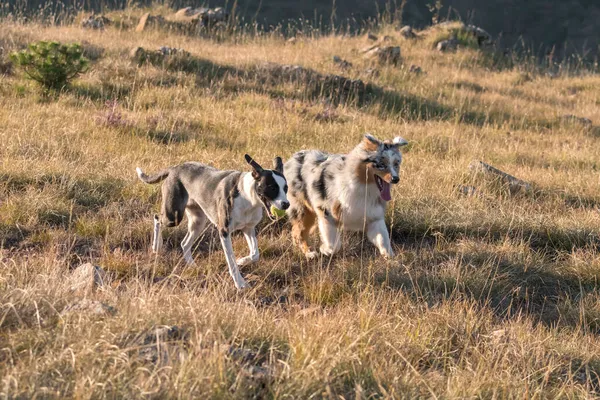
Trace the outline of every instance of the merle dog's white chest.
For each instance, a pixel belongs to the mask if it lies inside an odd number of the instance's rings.
[[[384,219],[386,210],[385,205],[379,198],[378,193],[373,192],[368,186],[358,185],[340,193],[339,199],[341,204],[342,217],[342,221],[344,229],[354,231],[361,231],[372,222]]]

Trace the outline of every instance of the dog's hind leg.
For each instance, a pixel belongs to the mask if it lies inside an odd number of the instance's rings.
[[[303,206],[297,206],[290,209],[287,213],[290,217],[292,225],[292,237],[294,241],[300,248],[307,258],[314,258],[317,254],[311,251],[308,242],[311,232],[315,225],[316,219],[316,214],[311,210]]]
[[[367,236],[370,241],[375,245],[383,256],[387,258],[395,256],[392,249],[390,239],[387,228],[383,219],[381,219],[373,222],[368,225],[367,230]]]
[[[183,256],[187,264],[193,264],[194,262],[191,251],[193,245],[197,238],[199,237],[206,226],[207,218],[203,210],[198,207],[189,207],[185,210],[188,220],[188,231],[181,244],[183,252]]]
[[[164,226],[170,227],[174,227],[179,225],[183,219],[189,197],[186,189],[176,176],[170,176],[163,182],[162,189],[161,221]]]
[[[247,242],[250,252],[250,256],[243,257],[237,260],[237,266],[244,266],[253,263],[257,262],[259,259],[259,254],[258,243],[255,231],[255,228],[250,228],[243,230],[243,233]]]
[[[229,233],[220,233],[220,238],[221,242],[226,258],[230,274],[234,281],[234,283],[237,289],[242,289],[247,287],[248,285],[241,275],[235,258],[231,241],[231,237]]]
[[[152,249],[154,253],[158,253],[161,250],[163,242],[161,232],[161,226],[162,224],[158,215],[155,215],[153,220],[154,224],[153,234]]]

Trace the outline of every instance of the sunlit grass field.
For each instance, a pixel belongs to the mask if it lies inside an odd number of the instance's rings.
[[[277,35],[234,35],[223,41],[158,30],[136,32],[125,24],[94,32],[75,25],[57,26],[0,21],[0,58],[39,39],[83,44],[91,69],[59,94],[45,95],[15,67],[0,75],[0,396],[12,398],[593,398],[600,390],[600,253],[600,78],[583,70],[550,72],[524,64],[499,63],[483,51],[467,48],[440,54],[432,45],[437,28],[421,32],[416,40],[403,39],[392,26],[382,26],[375,34],[402,48],[401,65],[379,65],[360,52],[373,43],[361,35],[298,36],[293,43]],[[244,152],[267,166],[276,155],[285,159],[300,149],[314,148],[339,153],[349,152],[367,131],[384,140],[399,135],[407,139],[400,184],[394,187],[387,218],[396,256],[386,262],[360,234],[346,234],[340,255],[308,262],[292,244],[289,226],[283,221],[259,225],[260,263],[241,269],[253,288],[237,292],[229,275],[217,235],[210,228],[196,245],[194,267],[183,263],[179,243],[185,234],[185,224],[165,233],[166,249],[159,257],[151,253],[152,217],[159,207],[159,187],[141,184],[134,173],[138,165],[148,172],[193,159],[221,168],[246,170]],[[364,97],[339,101],[306,89],[310,82],[272,78],[272,64],[299,65],[321,75],[338,74],[370,84]],[[104,268],[109,282],[87,297],[115,308],[116,313],[63,313],[79,296],[68,289],[71,270],[87,261]],[[480,159],[532,184],[533,191],[514,195],[469,171],[471,161]],[[182,62],[138,65],[128,55],[137,46],[152,50],[162,46],[181,48],[192,54]],[[147,341],[135,340],[160,326],[176,327],[176,334]],[[108,15],[135,23],[140,11],[134,9]],[[235,236],[234,247],[238,257],[248,252],[243,236]],[[458,185],[476,186],[477,196],[462,195]],[[334,54],[353,64],[345,71],[332,61]],[[592,125],[564,118],[565,114],[591,119]],[[410,65],[421,66],[422,74],[410,72]]]

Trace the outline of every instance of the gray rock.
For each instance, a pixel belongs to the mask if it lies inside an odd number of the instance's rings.
[[[373,41],[377,41],[378,39],[379,38],[375,35],[369,32],[367,35],[367,39]]]
[[[86,29],[103,30],[106,26],[111,24],[113,22],[108,18],[101,15],[96,16],[92,14],[81,22],[81,27]]]
[[[190,53],[185,50],[178,48],[174,48],[166,46],[161,46],[157,51],[163,55],[166,56],[175,55],[186,56],[190,56]]]
[[[458,193],[468,197],[480,196],[480,193],[475,186],[467,185],[458,185],[457,184],[456,189]]]
[[[451,39],[441,41],[437,43],[437,50],[441,52],[452,51],[456,50],[458,46],[458,40],[455,38],[449,38]]]
[[[363,51],[366,57],[376,59],[381,65],[388,64],[398,65],[401,61],[401,50],[399,46],[387,46],[383,47],[377,46],[373,46]]]
[[[409,68],[409,72],[419,75],[419,74],[423,73],[422,68],[419,66],[412,64]]]
[[[103,269],[90,263],[86,263],[75,269],[68,278],[68,285],[71,291],[83,295],[87,295],[106,285],[107,279],[107,274]]]
[[[145,13],[141,17],[135,30],[136,32],[140,32],[144,31],[151,26],[154,27],[160,27],[168,25],[166,20],[161,15],[154,16],[149,13]]]
[[[524,192],[526,193],[530,193],[534,190],[531,184],[515,177],[492,166],[482,161],[473,161],[469,166],[469,170],[473,173],[489,177],[495,180],[499,181],[509,189],[510,194],[515,194]]]
[[[399,32],[401,36],[405,38],[406,39],[412,39],[416,38],[416,35],[413,30],[411,26],[407,25],[403,27],[402,27]]]
[[[255,363],[259,361],[259,357],[258,353],[249,349],[242,348],[232,345],[223,345],[222,350],[228,357],[235,361],[240,363],[245,364]]]
[[[225,22],[229,15],[226,13],[225,9],[221,7],[219,7],[212,9],[204,9],[197,15],[201,21],[203,26],[207,27],[211,27],[218,23]]]
[[[102,302],[89,299],[85,298],[80,300],[65,307],[61,313],[62,316],[66,316],[75,313],[82,314],[87,314],[99,316],[111,316],[116,314],[117,310],[113,307]]]
[[[377,54],[380,63],[385,64],[389,64],[398,65],[401,60],[401,51],[399,46],[388,46],[380,48]]]
[[[364,74],[370,77],[378,77],[380,74],[379,70],[378,70],[375,68],[369,68],[364,71]]]
[[[183,329],[176,326],[154,326],[149,329],[140,333],[131,335],[127,335],[123,341],[123,346],[131,352],[135,352],[140,359],[146,362],[157,364],[163,366],[171,362],[176,361],[180,362],[186,359],[188,355],[187,346],[187,333]]]
[[[466,31],[474,36],[477,39],[479,47],[493,44],[492,36],[488,32],[481,28],[473,25],[467,25],[465,28]]]
[[[202,9],[195,9],[189,6],[178,10],[174,15],[175,19],[183,19],[193,17],[198,15],[204,10]]]
[[[340,58],[339,56],[333,56],[333,62],[337,64],[341,69],[349,69],[352,67],[352,63],[350,63],[350,62]]]
[[[575,115],[569,114],[560,117],[561,122],[580,124],[587,127],[591,127],[593,124],[592,120],[583,117],[579,117]]]

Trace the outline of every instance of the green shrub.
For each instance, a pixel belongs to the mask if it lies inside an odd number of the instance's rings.
[[[88,61],[83,55],[83,50],[81,46],[77,44],[63,44],[56,42],[51,42],[42,41],[30,44],[27,50],[11,53],[11,60],[18,66],[20,66],[29,77],[40,84],[47,89],[59,90],[65,87],[69,82],[80,74],[86,71],[88,66]]]

